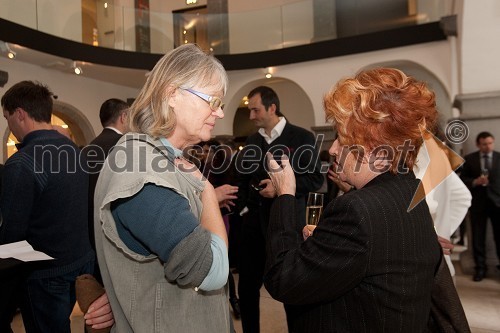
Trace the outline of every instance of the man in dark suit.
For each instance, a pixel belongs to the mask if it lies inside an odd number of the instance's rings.
[[[94,218],[94,193],[99,174],[105,160],[111,150],[123,134],[127,132],[128,124],[127,112],[129,105],[123,100],[113,98],[105,101],[101,106],[99,114],[100,120],[104,130],[87,146],[81,152],[86,155],[89,177],[88,206],[88,225],[91,243],[95,252],[94,225],[93,216]],[[101,280],[97,260],[94,274],[98,280]]]
[[[492,223],[493,232],[496,245],[497,256],[500,260],[500,153],[494,151],[494,138],[492,134],[488,132],[482,132],[477,135],[476,144],[479,150],[466,156],[465,161],[461,175],[462,179],[472,193],[472,202],[470,211],[472,234],[472,243],[475,266],[475,274],[473,278],[474,281],[480,281],[485,277],[487,269],[486,260],[486,248],[485,244],[487,220],[490,219]]]
[[[265,236],[269,220],[270,208],[277,193],[268,177],[265,165],[265,153],[269,151],[274,155],[279,156],[286,154],[290,156],[297,179],[297,193],[295,199],[298,205],[296,229],[299,233],[305,224],[305,199],[308,192],[317,190],[321,187],[323,180],[313,134],[305,129],[290,124],[280,111],[279,97],[270,87],[261,86],[252,90],[248,95],[249,103],[250,118],[260,130],[247,139],[245,147],[238,155],[236,163],[239,190],[238,195],[238,207],[236,211],[243,215],[239,260],[239,282],[238,287],[243,331],[247,333],[259,332],[259,302],[260,296],[259,291],[263,283],[263,278],[265,262]]]

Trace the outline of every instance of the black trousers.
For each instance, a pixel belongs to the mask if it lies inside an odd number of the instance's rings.
[[[11,327],[11,323],[14,316],[19,305],[19,301],[22,295],[22,290],[25,280],[29,273],[29,265],[25,263],[12,258],[0,259],[0,332],[12,332]]]
[[[488,218],[491,220],[494,238],[496,246],[496,251],[498,259],[500,260],[500,207],[497,207],[488,197],[483,209],[475,209],[474,206],[471,210],[471,220],[472,238],[473,254],[475,262],[476,270],[486,270],[486,238],[487,222]]]
[[[240,300],[240,307],[243,333],[258,333],[260,330],[260,308],[259,304],[260,298],[260,289],[263,284],[263,278],[265,266],[265,238],[261,224],[261,215],[259,209],[252,209],[244,216],[241,227],[241,234],[238,261],[239,280],[238,285],[238,293]]]
[[[271,201],[259,206],[249,207],[249,212],[244,215],[241,225],[241,229],[238,265],[239,275],[238,292],[240,303],[242,326],[244,333],[256,333],[260,332],[260,290],[263,284],[263,279],[265,270],[266,256],[266,236],[270,213],[271,205]],[[303,197],[297,203],[296,208],[296,212],[299,216],[296,228],[298,237],[302,237],[302,229],[305,225],[305,201]],[[294,307],[285,305],[285,310],[287,321],[294,316]]]

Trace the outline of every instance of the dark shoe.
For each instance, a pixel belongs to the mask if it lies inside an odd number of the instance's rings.
[[[235,318],[235,319],[239,319],[241,311],[240,310],[239,299],[235,297],[236,298],[230,298],[229,301],[233,310],[233,314]]]
[[[477,282],[482,281],[485,276],[485,270],[477,270],[473,278],[473,281]]]

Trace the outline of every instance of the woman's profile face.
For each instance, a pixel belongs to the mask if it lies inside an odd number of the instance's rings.
[[[209,140],[212,136],[212,131],[216,123],[216,120],[224,117],[223,110],[219,107],[213,111],[208,101],[201,97],[206,95],[222,99],[223,95],[223,91],[217,91],[214,85],[204,87],[200,87],[196,86],[189,90],[178,88],[176,94],[176,103],[174,109],[176,116],[176,125],[174,134],[179,141],[183,142],[183,146]]]
[[[368,165],[366,162],[367,157],[359,157],[365,155],[364,148],[358,145],[351,147],[345,145],[341,145],[337,138],[333,143],[329,151],[330,155],[334,157],[335,161],[333,163],[334,170],[338,173],[340,180],[348,183],[358,188],[364,186],[364,180],[372,174]],[[353,151],[357,151],[356,155]]]

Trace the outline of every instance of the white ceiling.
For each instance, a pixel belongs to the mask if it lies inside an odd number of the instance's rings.
[[[124,86],[140,89],[146,81],[147,70],[132,69],[110,66],[106,66],[92,63],[77,61],[77,66],[81,67],[83,72],[83,76],[102,81]],[[44,53],[21,46],[16,44],[8,43],[9,48],[16,53],[15,61],[19,61],[36,65],[49,69],[57,70],[69,73],[73,71],[72,67],[73,61],[72,59],[63,58]],[[7,51],[2,40],[0,42],[0,52],[2,57],[7,57]]]

